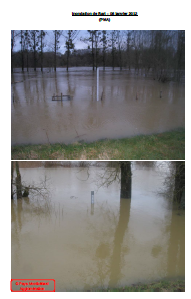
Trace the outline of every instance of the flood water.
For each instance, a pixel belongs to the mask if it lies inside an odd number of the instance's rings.
[[[49,201],[32,198],[19,200],[12,200],[12,268],[11,279],[56,279],[56,291],[84,291],[115,286],[121,286],[147,282],[160,279],[173,278],[183,278],[185,274],[185,219],[184,212],[173,209],[164,195],[157,193],[163,189],[164,174],[166,170],[159,167],[147,167],[133,163],[133,170],[131,199],[120,199],[120,184],[115,182],[108,188],[99,187],[98,174],[103,174],[103,169],[96,167],[90,167],[89,171],[90,175],[87,180],[87,171],[80,168],[65,168],[61,167],[43,168],[21,168],[22,179],[26,182],[37,182],[45,176],[50,179],[49,183],[51,190]],[[91,191],[95,191],[94,202],[91,205]]]
[[[151,77],[145,77],[144,74],[140,75],[135,75],[134,71],[122,70],[121,72],[118,70],[113,71],[107,68],[104,72],[100,67],[100,91],[99,96],[103,99],[97,102],[97,74],[89,68],[71,68],[67,74],[65,69],[61,68],[54,72],[50,69],[45,69],[43,74],[39,71],[35,72],[31,71],[22,73],[18,71],[12,74],[12,83],[11,87],[12,95],[12,145],[21,144],[55,143],[60,142],[68,144],[83,140],[89,142],[106,138],[122,138],[142,134],[158,133],[174,129],[180,127],[184,127],[185,121],[185,88],[183,83],[178,83],[172,82],[162,83],[155,80]],[[53,94],[71,95],[71,101],[52,101]]]

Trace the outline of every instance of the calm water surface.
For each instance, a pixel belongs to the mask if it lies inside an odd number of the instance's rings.
[[[92,72],[91,68],[71,68],[67,75],[66,70],[61,68],[56,73],[51,71],[51,69],[45,69],[42,75],[40,71],[25,73],[17,72],[12,75],[12,145],[21,144],[55,143],[57,142],[72,143],[83,140],[89,142],[105,138],[119,138],[143,134],[148,134],[167,131],[180,127],[184,127],[185,121],[185,91],[184,84],[179,83],[168,82],[164,84],[143,75],[136,76],[134,72],[105,69],[105,72],[100,69],[100,99],[102,95],[102,101],[97,101],[97,77],[96,72]],[[60,94],[71,95],[71,101],[52,101],[53,94],[60,95]],[[162,98],[160,98],[160,91],[162,91]]]
[[[130,199],[120,199],[120,185],[116,182],[106,189],[102,187],[98,189],[96,185],[97,176],[102,170],[96,167],[90,167],[90,177],[87,181],[87,171],[78,169],[57,167],[53,168],[45,168],[21,169],[23,181],[30,182],[37,182],[46,175],[50,180],[52,191],[50,201],[46,203],[42,200],[31,199],[12,200],[12,279],[56,279],[56,291],[91,290],[97,287],[107,287],[128,285],[140,282],[146,282],[159,279],[185,277],[185,221],[184,212],[172,210],[165,197],[156,193],[157,190],[161,190],[164,178],[159,170],[155,168],[139,167],[133,166],[132,195]],[[91,204],[91,190],[95,191],[94,204]]]

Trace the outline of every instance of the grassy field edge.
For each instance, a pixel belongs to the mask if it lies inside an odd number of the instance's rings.
[[[113,140],[113,139],[102,140],[90,143],[86,143],[82,141],[77,141],[68,145],[60,143],[54,144],[24,145],[11,146],[11,159],[14,160],[185,160],[185,130],[182,128],[179,129],[163,133],[148,135],[141,135],[133,137]]]

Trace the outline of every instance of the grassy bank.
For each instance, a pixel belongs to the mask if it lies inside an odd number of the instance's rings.
[[[185,160],[185,133],[184,128],[172,131],[158,134],[137,136],[130,138],[111,140],[102,140],[91,143],[77,142],[69,145],[61,144],[28,145],[20,146],[12,146],[11,155],[12,160],[85,160]]]
[[[93,290],[87,290],[89,291],[108,292],[185,292],[185,281],[183,280],[168,281],[164,280],[166,281],[160,281],[152,283],[146,284],[140,284],[129,286],[124,287],[107,289]]]

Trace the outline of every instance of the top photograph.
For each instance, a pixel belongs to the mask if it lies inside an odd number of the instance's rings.
[[[185,160],[185,30],[11,30],[11,160]]]

